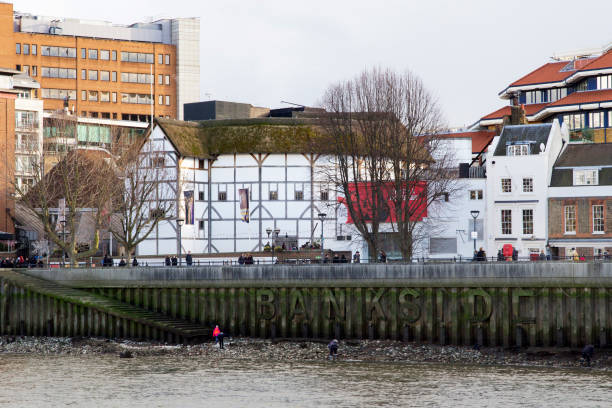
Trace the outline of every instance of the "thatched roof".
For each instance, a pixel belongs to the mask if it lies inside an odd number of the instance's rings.
[[[223,120],[196,122],[189,122],[165,119],[156,119],[156,123],[160,126],[171,142],[180,154],[185,157],[210,158],[223,154],[242,153],[303,153],[315,150],[318,143],[323,136],[323,132],[316,125],[314,120],[278,118],[259,118],[255,119]]]

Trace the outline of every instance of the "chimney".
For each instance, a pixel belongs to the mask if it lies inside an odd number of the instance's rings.
[[[525,114],[524,105],[519,105],[521,106],[511,106],[510,125],[516,125],[527,124],[527,122]]]

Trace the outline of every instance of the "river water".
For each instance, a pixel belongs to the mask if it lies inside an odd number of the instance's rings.
[[[345,362],[262,362],[242,360],[208,360],[183,356],[158,356],[123,359],[111,355],[55,356],[4,354],[0,356],[0,407],[241,407],[397,407],[426,406],[479,407],[488,406],[555,407],[612,407],[612,373],[582,369],[562,369],[444,365]]]

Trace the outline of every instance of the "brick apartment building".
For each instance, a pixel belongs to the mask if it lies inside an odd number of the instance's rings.
[[[0,34],[3,39],[0,45],[0,57],[3,66],[27,73],[41,84],[39,97],[44,100],[44,108],[47,112],[62,109],[67,98],[69,110],[77,116],[110,119],[148,121],[152,113],[155,117],[182,118],[182,106],[186,103],[199,101],[199,18],[164,19],[149,23],[137,23],[127,26],[120,26],[105,22],[82,21],[77,19],[36,16],[13,11],[13,4],[0,2]]]
[[[569,144],[554,165],[549,192],[548,205],[548,214],[549,243],[555,256],[565,257],[574,247],[580,255],[585,257],[600,256],[606,251],[612,254],[612,144]]]

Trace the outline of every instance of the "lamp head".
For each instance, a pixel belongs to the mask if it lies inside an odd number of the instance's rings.
[[[266,230],[266,231],[269,236],[272,232],[272,230],[269,226]]]
[[[476,219],[479,215],[480,211],[476,210],[472,210],[470,213],[473,218]]]
[[[179,217],[176,221],[178,226],[179,226],[179,227],[183,225],[184,221],[184,219],[180,218]]]
[[[325,213],[320,213],[319,212],[318,217],[321,221],[324,221],[325,217],[326,219],[327,214]]]

